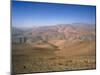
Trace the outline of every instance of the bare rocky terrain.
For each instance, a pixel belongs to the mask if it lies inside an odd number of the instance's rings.
[[[13,27],[12,30],[12,71],[15,75],[15,73],[19,74],[18,73],[43,72],[61,71],[79,70],[90,69],[95,69],[96,67],[96,40],[95,25],[85,24],[79,24],[75,23],[77,24],[62,24],[50,26],[34,27],[29,29],[21,28],[17,28]]]

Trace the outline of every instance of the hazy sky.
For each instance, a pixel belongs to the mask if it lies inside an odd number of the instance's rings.
[[[12,25],[18,27],[26,27],[39,26],[50,25],[61,24],[76,23],[84,23],[95,24],[95,15],[96,11],[94,10],[96,10],[95,6],[85,6],[75,5],[61,4],[47,3],[31,2],[26,2],[16,1],[12,1]]]

